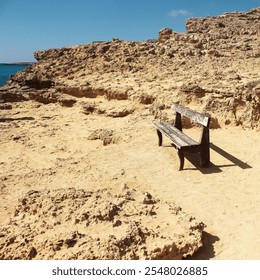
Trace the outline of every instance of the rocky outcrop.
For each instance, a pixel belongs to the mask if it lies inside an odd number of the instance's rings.
[[[3,101],[10,101],[10,94],[14,101],[21,100],[34,99],[44,103],[48,102],[45,97],[51,102],[60,101],[56,96],[64,94],[79,98],[83,97],[90,98],[101,96],[109,100],[130,100],[146,105],[154,102],[163,103],[167,108],[173,102],[180,102],[185,105],[194,106],[201,111],[205,111],[213,116],[220,125],[232,124],[255,128],[259,127],[259,95],[260,71],[259,67],[260,53],[259,47],[260,41],[260,7],[245,13],[227,13],[217,17],[195,18],[188,19],[186,23],[187,33],[177,33],[169,28],[160,31],[158,40],[149,40],[141,42],[130,42],[114,39],[108,42],[94,42],[89,44],[34,52],[38,63],[31,66],[14,76],[8,84],[0,90]],[[40,97],[36,97],[37,93]]]
[[[115,134],[113,130],[101,129],[97,129],[91,133],[88,137],[87,139],[90,140],[100,140],[102,141],[104,146],[106,146],[110,144],[117,143],[118,143],[119,139],[119,137],[115,136]]]
[[[222,37],[227,39],[236,35],[255,35],[260,34],[260,8],[256,8],[247,13],[238,12],[228,13],[224,13],[223,15],[216,17],[196,18],[188,19],[186,22],[186,28],[188,33],[209,33],[222,34]],[[218,31],[221,30],[221,32]]]
[[[80,189],[71,188],[43,191],[30,191],[24,197],[20,199],[11,219],[5,226],[0,227],[0,259],[50,259],[121,260],[181,259],[195,253],[202,245],[202,232],[205,225],[183,212],[181,208],[172,203],[161,201],[151,195],[137,190],[129,189],[125,186],[123,190],[116,195],[112,195],[105,189],[94,191],[87,191]]]

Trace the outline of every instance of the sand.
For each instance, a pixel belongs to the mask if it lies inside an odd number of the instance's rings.
[[[158,147],[157,137],[152,118],[148,111],[148,106],[132,104],[136,110],[127,116],[115,118],[96,113],[87,115],[83,113],[82,104],[88,98],[83,98],[71,108],[63,107],[56,103],[43,105],[34,101],[12,103],[13,110],[1,111],[0,125],[1,129],[0,148],[0,228],[6,226],[14,217],[14,213],[21,208],[21,199],[28,197],[28,192],[33,190],[44,196],[47,190],[53,193],[69,189],[97,192],[106,188],[112,196],[121,192],[125,187],[143,193],[148,193],[160,200],[179,205],[183,212],[195,218],[198,225],[201,221],[205,226],[203,233],[203,246],[189,259],[239,260],[260,259],[260,196],[259,192],[260,166],[259,131],[232,126],[228,126],[210,130],[211,154],[211,168],[201,169],[196,156],[185,160],[184,171],[178,171],[179,164],[176,150],[170,146],[170,141],[165,139],[163,147]],[[124,101],[99,99],[105,107],[117,109],[125,107]],[[187,133],[196,139],[200,133],[199,128],[187,129]],[[64,259],[70,255],[70,249],[57,256]],[[29,256],[36,257],[33,248]],[[48,256],[41,252],[40,259]]]

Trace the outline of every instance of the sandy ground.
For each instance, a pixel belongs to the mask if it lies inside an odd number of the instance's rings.
[[[79,101],[71,108],[64,108],[57,104],[42,105],[32,101],[14,104],[12,110],[1,111],[0,126],[1,130],[0,145],[0,224],[5,224],[11,216],[19,198],[23,197],[29,190],[52,190],[68,187],[79,189],[95,190],[106,187],[115,195],[125,184],[150,193],[163,200],[173,201],[185,211],[206,224],[204,236],[204,246],[191,259],[244,259],[260,259],[260,194],[259,190],[260,166],[259,132],[230,126],[210,131],[212,167],[205,169],[199,169],[196,156],[185,160],[185,170],[178,172],[178,157],[175,149],[170,146],[170,141],[165,139],[163,147],[158,147],[156,134],[153,124],[153,119],[144,107],[139,107],[135,113],[122,118],[115,118],[98,115],[84,115]],[[97,129],[113,130],[111,143],[104,146],[102,140],[90,140],[89,136]],[[110,106],[121,107],[125,106],[125,101],[109,101]],[[200,131],[196,128],[187,130],[187,134],[199,137]]]

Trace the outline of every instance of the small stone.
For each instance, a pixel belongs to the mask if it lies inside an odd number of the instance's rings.
[[[113,223],[113,227],[117,227],[121,225],[123,223],[119,220],[117,220]]]
[[[37,254],[37,250],[33,247],[32,246],[29,252],[28,257],[30,259],[31,259],[35,258]]]

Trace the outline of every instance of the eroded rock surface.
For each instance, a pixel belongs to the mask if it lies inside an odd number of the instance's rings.
[[[173,203],[160,201],[150,194],[125,187],[116,195],[111,195],[106,189],[94,191],[77,190],[73,188],[44,191],[30,191],[20,200],[8,224],[0,228],[0,259],[118,259],[180,259],[192,254],[202,246],[201,237],[204,224],[197,221],[185,213]]]
[[[108,42],[94,42],[89,44],[35,52],[35,57],[38,62],[12,77],[11,81],[0,90],[0,99],[5,102],[33,99],[43,103],[59,102],[59,95],[66,94],[79,98],[83,97],[92,98],[103,97],[107,100],[124,100],[144,104],[151,104],[156,101],[168,106],[173,102],[180,102],[193,108],[211,114],[219,125],[225,125],[230,124],[256,128],[259,126],[259,112],[260,56],[259,46],[260,42],[260,7],[245,13],[226,13],[218,17],[194,18],[188,19],[186,23],[187,33],[178,33],[168,28],[160,30],[158,40],[151,40],[140,42],[130,42],[114,39]],[[63,106],[73,106],[74,101],[60,101]]]

